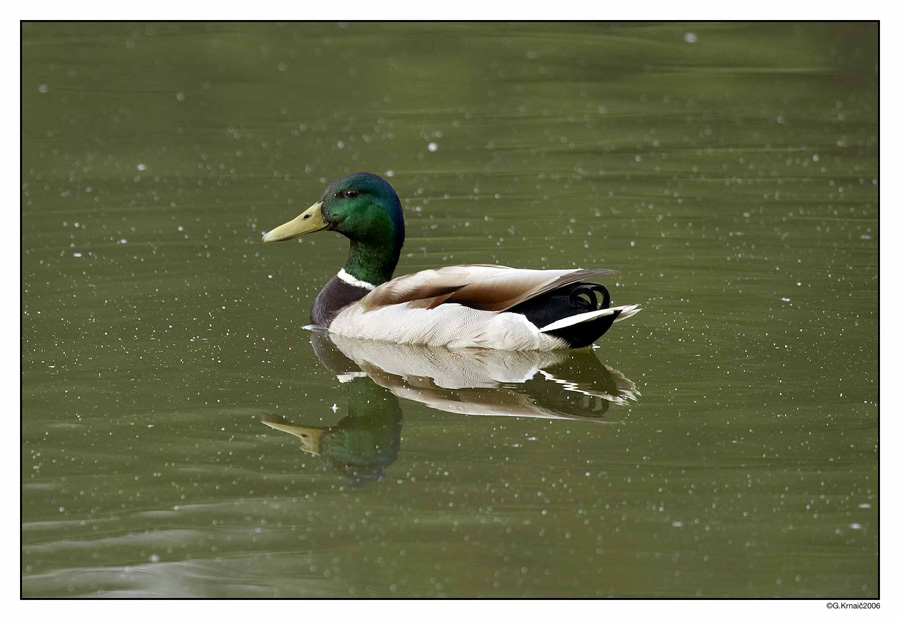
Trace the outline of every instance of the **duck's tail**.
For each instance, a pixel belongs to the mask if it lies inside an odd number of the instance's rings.
[[[594,311],[575,314],[553,322],[539,329],[539,332],[546,333],[554,332],[583,323],[594,321],[603,317],[614,316],[610,323],[615,322],[629,318],[641,310],[639,305],[631,305],[612,307]]]
[[[615,321],[631,317],[641,309],[636,305],[611,307],[611,297],[606,287],[601,284],[585,282],[577,282],[531,299],[510,309],[509,311],[522,314],[542,333],[549,334],[565,341],[570,348],[578,348],[590,345],[604,334]]]
[[[619,307],[620,313],[615,317],[614,322],[616,322],[627,319],[641,311],[643,309],[637,304],[633,304]]]
[[[540,332],[559,337],[568,342],[571,348],[579,348],[589,346],[603,335],[615,322],[629,318],[642,309],[637,305],[626,305],[575,314],[553,322],[541,328]]]

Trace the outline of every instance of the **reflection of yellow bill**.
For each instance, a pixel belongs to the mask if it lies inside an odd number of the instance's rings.
[[[262,422],[271,428],[290,434],[300,439],[301,445],[301,449],[305,452],[319,456],[320,454],[320,441],[325,429],[320,429],[313,427],[308,427],[293,425],[274,421],[279,418],[273,416],[263,415]]]

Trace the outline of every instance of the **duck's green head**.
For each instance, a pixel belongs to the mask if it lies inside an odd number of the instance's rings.
[[[268,243],[293,239],[303,235],[321,230],[333,230],[349,238],[351,242],[351,256],[344,270],[361,280],[377,285],[389,279],[397,262],[405,235],[404,219],[400,202],[396,193],[387,181],[372,173],[360,172],[340,178],[327,188],[319,200],[296,218],[264,234],[263,241]]]

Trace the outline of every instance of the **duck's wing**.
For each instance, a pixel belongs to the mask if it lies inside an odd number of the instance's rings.
[[[433,308],[444,303],[459,303],[476,309],[497,312],[509,309],[529,299],[569,284],[604,275],[617,274],[615,270],[595,269],[532,270],[490,265],[459,265],[422,271],[397,278],[375,288],[359,302],[365,311],[391,305],[408,303],[415,308]]]

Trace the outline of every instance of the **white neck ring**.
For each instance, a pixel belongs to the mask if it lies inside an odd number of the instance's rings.
[[[346,283],[356,287],[362,288],[370,291],[375,289],[376,287],[372,284],[359,279],[349,274],[342,268],[337,275],[338,278]]]

